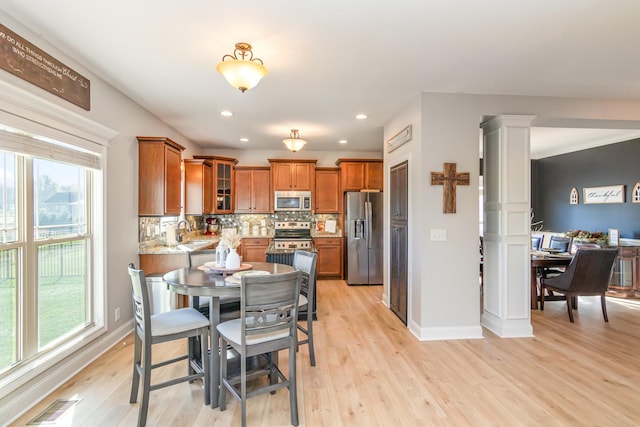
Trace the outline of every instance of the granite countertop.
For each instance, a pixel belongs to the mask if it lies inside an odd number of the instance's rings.
[[[156,240],[147,242],[139,243],[139,254],[150,254],[163,255],[184,254],[190,251],[202,250],[210,248],[219,242],[219,236],[198,234],[187,234],[182,242],[177,243],[175,246],[167,246],[163,240]]]
[[[337,228],[335,233],[332,233],[324,231],[316,231],[312,230],[311,234],[312,238],[336,237],[342,237],[342,230]]]

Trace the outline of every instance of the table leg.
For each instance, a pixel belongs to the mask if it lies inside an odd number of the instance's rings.
[[[538,302],[537,279],[537,268],[535,267],[531,267],[531,281],[530,279],[531,285],[531,309],[533,310],[537,310],[538,308]]]
[[[220,382],[220,363],[219,340],[219,334],[217,330],[217,326],[220,320],[220,302],[219,297],[212,297],[209,306],[210,332],[210,353],[209,357],[210,367],[210,373],[211,407],[214,408],[218,407],[218,403]]]

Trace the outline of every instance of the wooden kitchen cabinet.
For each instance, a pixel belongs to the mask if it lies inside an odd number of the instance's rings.
[[[266,262],[266,256],[265,252],[270,244],[270,238],[243,238],[242,240],[240,253],[242,257],[242,262]]]
[[[342,279],[343,273],[343,251],[342,238],[338,237],[315,237],[314,242],[317,252],[316,270],[318,278],[329,278]]]
[[[340,168],[316,168],[315,173],[315,188],[313,205],[315,213],[341,213],[342,200],[340,188]]]
[[[137,136],[139,147],[138,214],[144,216],[150,216],[179,215],[181,210],[181,152],[186,148],[166,137],[149,137]]]
[[[299,160],[293,161],[286,159],[269,159],[271,166],[271,171],[272,187],[274,191],[311,191],[314,189],[315,175],[315,165],[318,160]]]
[[[270,189],[270,167],[235,167],[235,186],[234,190],[235,198],[235,213],[271,213],[272,193]]]
[[[214,213],[212,184],[213,186],[213,165],[211,161],[203,159],[185,159],[184,164],[185,188],[185,214],[190,215],[198,215]]]
[[[342,191],[378,190],[383,191],[383,159],[348,159],[344,158],[339,160],[335,163],[341,168],[341,183]]]
[[[235,166],[238,162],[237,159],[217,156],[196,155],[193,159],[207,159],[211,161],[213,165],[213,179],[212,183],[213,195],[213,213],[218,214],[229,214],[234,212],[234,170]]]

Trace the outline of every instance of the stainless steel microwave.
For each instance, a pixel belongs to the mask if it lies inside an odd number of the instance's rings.
[[[311,191],[275,191],[274,208],[275,211],[311,211]]]

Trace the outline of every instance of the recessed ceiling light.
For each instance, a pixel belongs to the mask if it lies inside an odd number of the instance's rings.
[[[240,138],[240,141],[243,142],[247,142],[250,140],[247,138]]]
[[[226,110],[222,111],[221,110],[220,114],[225,117],[229,117],[233,116],[233,112]]]
[[[362,120],[367,118],[369,117],[365,114],[361,113],[356,115],[356,119]]]
[[[339,140],[339,143],[342,144],[346,144],[348,141],[344,139],[343,140]]]

